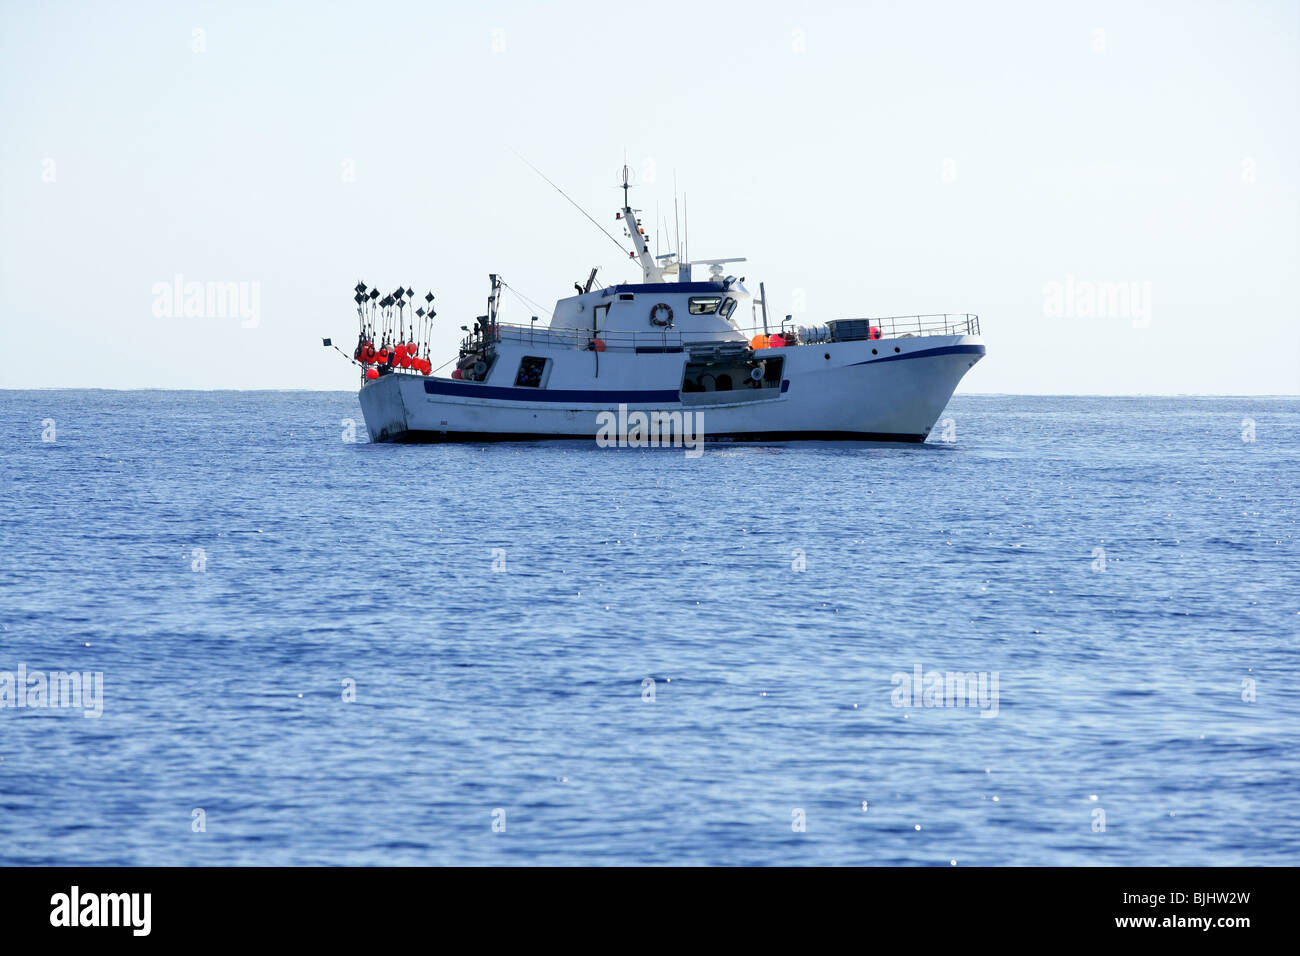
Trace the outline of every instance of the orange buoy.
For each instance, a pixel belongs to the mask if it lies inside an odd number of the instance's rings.
[[[606,344],[601,338],[593,338],[591,344],[592,349],[597,352],[602,352],[606,350]]]
[[[768,343],[768,347],[773,348],[780,348],[785,347],[786,344],[784,336],[780,334],[774,334],[769,337]]]
[[[376,379],[379,377],[379,373],[377,369],[373,368],[366,369],[365,377],[370,380]]]
[[[769,337],[763,334],[759,334],[752,337],[750,344],[752,349],[757,350],[765,349],[769,347]]]

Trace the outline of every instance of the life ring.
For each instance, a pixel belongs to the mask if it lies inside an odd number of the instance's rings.
[[[670,305],[663,303],[659,303],[652,307],[650,311],[649,318],[652,325],[663,327],[668,327],[672,325],[673,319],[673,311]],[[666,319],[661,319],[658,317],[660,310],[665,310],[667,315]]]

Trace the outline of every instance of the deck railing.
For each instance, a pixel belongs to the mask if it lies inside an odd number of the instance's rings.
[[[851,338],[879,337],[883,339],[922,336],[979,335],[979,315],[965,313],[855,318],[831,321],[844,325],[821,324],[808,326],[786,325],[783,330],[788,334],[792,328],[801,328],[813,335],[800,335],[798,344],[813,344],[817,342],[844,340],[852,328],[863,332]],[[532,326],[500,323],[497,327],[496,340],[551,347],[589,349],[594,338],[599,337],[607,349],[676,348],[702,341],[698,334],[691,334],[686,342],[678,329],[634,331],[601,331],[598,336],[590,330],[537,328]],[[734,328],[748,339],[763,332],[762,327]],[[768,333],[782,332],[783,328],[769,324]],[[872,336],[871,329],[879,330],[877,336]],[[843,337],[835,338],[836,330]]]
[[[549,329],[499,323],[497,341],[503,340],[521,344],[588,349],[593,339],[598,337],[608,349],[665,348],[677,348],[683,345],[681,333],[677,330],[613,331],[602,331],[598,334],[590,330],[574,329]]]
[[[978,315],[967,313],[961,314],[934,314],[861,318],[855,320],[867,323],[880,329],[880,338],[888,338],[922,336],[975,335],[980,334]]]

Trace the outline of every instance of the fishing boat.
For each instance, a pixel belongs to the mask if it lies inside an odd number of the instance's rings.
[[[458,353],[436,370],[429,354],[429,332],[436,314],[431,291],[421,304],[411,288],[384,296],[360,282],[354,291],[360,325],[353,361],[364,370],[359,400],[372,442],[466,442],[582,439],[624,444],[693,424],[706,442],[862,441],[919,443],[925,441],[964,374],[986,353],[976,314],[946,314],[834,319],[810,326],[797,326],[789,315],[778,323],[770,321],[765,286],[759,282],[757,298],[731,270],[742,258],[691,260],[678,249],[655,256],[638,210],[631,208],[625,166],[622,207],[616,214],[634,248],[626,253],[640,265],[641,281],[599,285],[595,268],[573,294],[558,301],[545,323],[539,315],[526,325],[499,321],[503,278],[493,273],[485,314],[466,325]]]

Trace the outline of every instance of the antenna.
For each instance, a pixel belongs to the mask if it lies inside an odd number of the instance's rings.
[[[674,170],[674,205],[675,233],[676,243],[675,250],[680,261],[686,261],[682,254],[680,220],[678,214],[677,191],[676,175]]]
[[[689,261],[689,225],[687,201],[687,195],[683,192],[682,200],[684,227],[686,247],[686,261]]]
[[[614,237],[577,203],[535,166],[520,154],[515,152],[518,158],[531,168],[577,209],[618,247],[623,254],[628,252],[618,240]],[[626,197],[626,172],[627,168],[625,165],[625,183],[624,188]],[[635,254],[629,253],[630,256]]]

